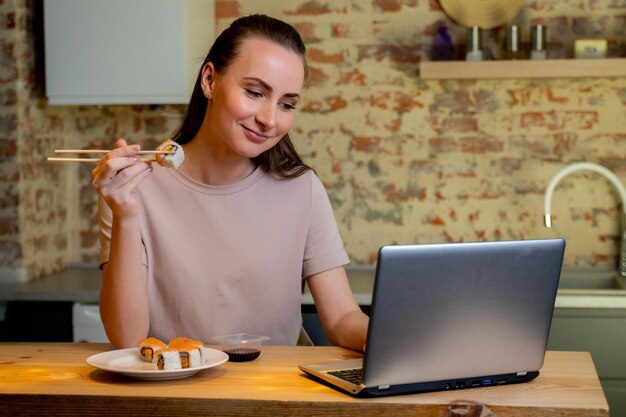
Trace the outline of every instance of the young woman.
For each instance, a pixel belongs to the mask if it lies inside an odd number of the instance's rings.
[[[93,171],[93,187],[100,193],[101,259],[103,278],[99,308],[109,340],[117,347],[132,347],[148,335],[165,340],[184,335],[210,343],[213,336],[244,332],[270,336],[273,344],[297,344],[301,330],[300,306],[302,279],[307,280],[328,339],[335,344],[357,350],[364,348],[368,320],[354,300],[343,266],[348,262],[327,194],[313,171],[301,161],[288,135],[306,78],[305,46],[293,26],[261,14],[237,19],[216,39],[201,68],[184,120],[172,139],[183,145],[185,158],[178,171],[143,162],[137,156],[140,147],[118,139],[114,150],[105,156]]]

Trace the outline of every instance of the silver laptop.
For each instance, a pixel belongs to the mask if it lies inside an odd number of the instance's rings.
[[[535,240],[384,246],[379,250],[366,349],[363,359],[299,365],[305,373],[354,395],[379,396],[406,393],[457,389],[525,382],[537,377],[543,364],[566,243],[561,239]]]

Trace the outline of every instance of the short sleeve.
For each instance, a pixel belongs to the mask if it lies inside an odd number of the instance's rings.
[[[311,210],[310,225],[307,237],[303,265],[303,277],[308,277],[349,263],[349,258],[345,250],[337,225],[331,204],[326,191],[321,181],[315,174],[311,173]]]

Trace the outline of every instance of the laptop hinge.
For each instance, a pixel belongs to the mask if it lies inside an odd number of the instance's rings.
[[[380,385],[382,386],[378,386],[378,390],[381,391],[388,390],[390,389],[390,385]]]
[[[517,372],[516,376],[519,377],[525,376],[529,373],[525,371],[523,372]]]

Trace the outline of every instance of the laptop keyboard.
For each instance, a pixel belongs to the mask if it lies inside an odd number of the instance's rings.
[[[362,380],[362,368],[355,368],[351,369],[345,369],[334,371],[330,371],[327,373],[336,377],[347,381],[357,385],[361,384]]]

